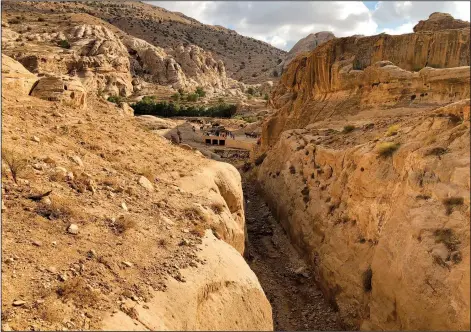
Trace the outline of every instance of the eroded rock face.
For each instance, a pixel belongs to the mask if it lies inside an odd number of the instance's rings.
[[[328,31],[323,31],[316,33],[312,33],[305,37],[299,40],[291,49],[286,56],[283,62],[283,68],[286,68],[289,64],[298,54],[311,51],[320,45],[330,40],[335,38],[335,36],[332,32]]]
[[[173,279],[169,280],[166,292],[156,292],[153,299],[148,303],[148,309],[143,308],[142,304],[136,304],[129,300],[135,309],[137,326],[132,318],[121,311],[112,316],[108,314],[104,319],[102,329],[107,330],[251,330],[273,330],[272,314],[271,307],[255,275],[238,252],[228,244],[215,238],[210,231],[207,231],[202,243],[199,247],[198,258],[207,262],[196,270],[191,267],[181,271],[186,283],[181,283]]]
[[[15,91],[21,94],[29,94],[33,86],[38,80],[37,76],[30,72],[21,64],[15,60],[6,55],[2,54],[2,90]]]
[[[31,91],[30,95],[51,101],[60,101],[66,105],[78,107],[84,107],[86,99],[86,92],[80,80],[67,77],[60,77],[53,76],[41,78]]]
[[[322,118],[355,113],[368,108],[400,107],[405,105],[431,102],[441,104],[460,100],[469,96],[470,31],[470,30],[470,28],[391,36],[383,34],[379,36],[338,38],[318,47],[308,55],[299,57],[291,62],[272,94],[272,105],[278,110],[274,117],[265,123],[262,138],[262,146],[267,147],[274,144],[282,131],[291,128],[301,128]]]
[[[258,179],[272,208],[296,246],[305,254],[315,267],[324,292],[337,303],[342,319],[352,328],[380,330],[468,330],[470,313],[469,224],[469,178],[469,99],[432,111],[416,111],[389,121],[377,116],[356,123],[356,129],[348,134],[330,129],[328,121],[320,122],[307,128],[285,131],[273,149],[269,151],[258,173]],[[390,156],[381,156],[378,149],[388,142],[398,149]],[[399,128],[394,136],[384,135],[392,122]]]
[[[193,89],[199,86],[219,90],[228,86],[224,64],[220,61],[214,60],[211,54],[194,45],[186,47],[180,46],[175,49],[171,49],[166,51],[143,40],[128,36],[123,41],[128,48],[132,58],[132,69],[135,74],[142,75],[150,80],[162,85],[169,85],[176,89]]]
[[[471,23],[454,18],[449,14],[436,12],[431,14],[427,20],[420,20],[419,22],[413,29],[414,32],[425,31],[434,31],[450,29],[456,29],[469,28]]]

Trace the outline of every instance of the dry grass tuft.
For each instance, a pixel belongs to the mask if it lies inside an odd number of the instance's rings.
[[[81,217],[80,216],[80,212],[74,207],[76,203],[70,199],[65,197],[54,196],[56,197],[51,197],[51,204],[47,204],[40,202],[36,209],[36,213],[51,220],[56,219],[60,219],[67,220]]]
[[[388,137],[392,136],[397,135],[398,131],[400,127],[397,125],[393,125],[389,127],[385,135],[387,137]]]
[[[355,128],[355,126],[353,125],[348,125],[344,126],[344,127],[342,132],[346,134],[347,133],[348,133],[352,132]]]
[[[23,174],[25,173],[26,168],[27,164],[27,160],[14,150],[5,148],[6,149],[2,149],[2,159],[8,167],[11,173],[13,179],[16,184],[17,182],[17,178]]]
[[[130,215],[126,215],[118,218],[114,224],[115,231],[119,234],[122,234],[126,232],[131,229],[136,229],[137,227],[137,223]]]
[[[380,143],[377,147],[377,151],[380,156],[385,157],[391,156],[399,147],[400,145],[399,143],[389,142],[382,142],[384,143]]]
[[[221,214],[224,210],[224,205],[222,203],[214,202],[212,203],[211,203],[210,207],[213,212],[217,214]]]
[[[59,286],[56,292],[64,301],[70,300],[74,301],[75,305],[80,307],[91,306],[95,305],[99,300],[99,296],[97,292],[92,289],[85,281],[84,279],[79,277],[70,279],[65,282]]]

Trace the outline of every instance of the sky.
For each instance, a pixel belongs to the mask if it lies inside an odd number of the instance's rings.
[[[384,32],[390,34],[401,34],[413,32],[413,27],[420,20],[425,20],[432,12],[446,12],[459,19],[470,21],[470,1],[464,1],[327,1],[230,1],[145,1],[168,10],[180,12],[205,24],[218,25],[237,31],[240,35],[249,36],[267,42],[276,47],[288,51],[300,39],[311,33],[322,31],[331,31],[338,37],[350,36],[355,34],[372,35]]]

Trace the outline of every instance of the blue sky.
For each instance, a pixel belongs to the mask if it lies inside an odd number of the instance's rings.
[[[470,21],[470,1],[464,1],[311,1],[208,1],[146,1],[155,5],[174,11],[181,12],[205,24],[220,25],[235,30],[240,34],[262,40],[287,51],[300,39],[311,33],[323,31],[330,31],[339,37],[349,36],[354,34],[371,35],[382,33],[395,34],[413,33],[413,27],[420,20],[425,20],[432,12],[445,12],[463,20]]]

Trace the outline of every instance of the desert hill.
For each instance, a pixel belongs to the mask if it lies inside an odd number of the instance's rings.
[[[218,26],[205,25],[180,13],[174,13],[158,7],[135,1],[116,2],[112,1],[89,1],[81,2],[77,1],[57,2],[22,2],[6,1],[3,5],[4,10],[10,11],[27,12],[36,11],[40,13],[85,13],[102,19],[117,27],[132,36],[142,39],[155,46],[163,48],[176,48],[181,45],[187,46],[193,44],[211,53],[215,60],[222,60],[226,68],[229,77],[247,83],[262,83],[268,80],[277,80],[278,73],[273,74],[276,66],[282,61],[286,53],[264,42],[248,37],[241,36],[234,31]]]

